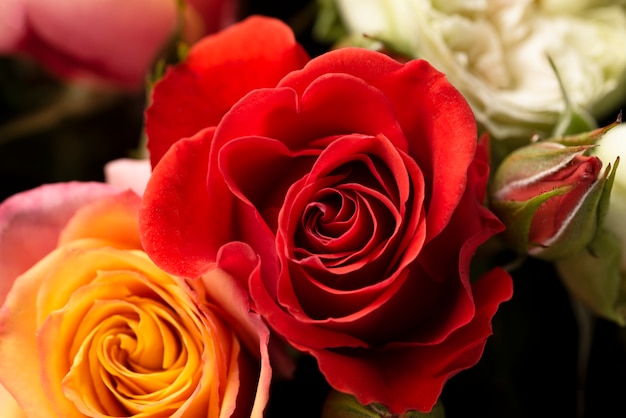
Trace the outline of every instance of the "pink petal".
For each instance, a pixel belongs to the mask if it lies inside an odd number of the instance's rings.
[[[0,206],[0,303],[4,300],[16,277],[24,272],[50,251],[56,248],[61,231],[69,220],[78,209],[89,203],[105,196],[109,196],[119,192],[118,188],[102,183],[86,183],[72,182],[46,185],[24,192],[15,195],[5,200]]]
[[[36,37],[61,52],[67,57],[91,71],[113,78],[126,85],[138,85],[144,80],[145,74],[159,50],[173,32],[175,26],[176,4],[170,0],[135,1],[119,0],[94,0],[87,2],[80,0],[61,0],[53,2],[46,0],[30,0],[27,5],[28,20]]]
[[[122,189],[129,188],[141,197],[148,182],[151,172],[151,166],[149,160],[145,159],[140,160],[127,158],[121,158],[107,163],[104,168],[106,182]]]
[[[251,312],[247,290],[238,280],[221,269],[215,268],[202,275],[202,280],[210,300],[214,301],[224,310],[223,314],[231,328],[236,331],[240,340],[247,349],[261,365],[260,372],[258,378],[258,384],[254,390],[255,394],[253,408],[250,416],[261,418],[269,397],[269,390],[272,374],[272,370],[270,365],[268,348],[270,333],[268,327],[258,314]]]
[[[25,6],[23,0],[2,0],[0,3],[0,52],[8,52],[13,50],[19,41],[26,33],[26,25]]]

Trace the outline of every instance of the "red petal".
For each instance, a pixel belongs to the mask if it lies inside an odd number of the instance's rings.
[[[221,200],[219,205],[210,204],[206,184],[209,151],[214,131],[214,127],[199,132],[191,138],[179,141],[166,153],[160,163],[156,166],[145,190],[139,215],[139,224],[141,240],[145,250],[161,268],[173,274],[188,277],[196,277],[203,273],[208,267],[207,263],[214,261],[217,248],[211,247],[210,238],[218,235],[208,209],[228,211],[228,199]]]
[[[341,354],[327,350],[310,350],[312,355],[317,358],[320,369],[331,385],[337,390],[355,395],[361,404],[368,404],[374,402],[381,403],[387,406],[392,414],[400,414],[408,410],[430,411],[436,402],[446,381],[455,374],[476,364],[481,356],[487,339],[491,332],[491,321],[500,303],[509,299],[512,294],[512,282],[509,275],[502,270],[497,269],[490,272],[474,284],[474,291],[477,310],[472,322],[457,331],[441,344],[422,346],[415,344],[410,344],[391,346],[378,350],[347,350]]]
[[[381,91],[391,103],[408,143],[408,154],[417,161],[427,180],[427,184],[431,184],[428,221],[429,240],[446,226],[464,191],[467,170],[474,157],[477,140],[477,131],[474,116],[469,106],[461,94],[446,80],[445,76],[425,61],[413,60],[404,65],[382,54],[357,48],[343,48],[332,51],[312,60],[300,71],[292,72],[279,83],[279,87],[288,86],[301,93],[317,78],[329,72],[352,74]]]
[[[467,171],[474,158],[477,145],[477,129],[473,113],[462,95],[448,82],[444,76],[424,61],[411,61],[395,74],[387,76],[380,80],[380,87],[394,104],[401,125],[409,142],[409,155],[416,159],[426,178],[427,185],[432,184],[430,192],[430,201],[428,205],[428,241],[445,228],[464,193],[467,181]]]
[[[309,59],[305,51],[296,41],[290,28],[279,20],[270,18],[253,16],[231,26],[219,33],[205,38],[193,46],[186,61],[169,69],[164,77],[156,84],[152,97],[152,103],[146,111],[146,127],[152,164],[156,164],[171,145],[179,139],[191,136],[201,129],[216,125],[232,105],[250,91],[257,88],[274,86],[286,74],[293,70],[301,68]]]

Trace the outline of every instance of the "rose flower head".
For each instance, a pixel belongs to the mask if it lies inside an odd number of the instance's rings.
[[[604,168],[601,159],[594,155],[589,155],[595,144],[612,125],[593,131],[552,140],[538,141],[517,149],[506,156],[499,166],[495,174],[490,195],[492,209],[503,221],[507,227],[503,235],[508,243],[521,254],[527,254],[547,260],[561,259],[577,253],[587,246],[595,236],[603,219],[617,165],[607,164]]]
[[[569,1],[491,0],[473,1],[399,0],[335,0],[323,3],[332,5],[339,16],[346,36],[340,40],[342,45],[367,42],[373,47],[385,47],[408,57],[426,59],[447,75],[451,83],[461,91],[472,107],[480,126],[488,131],[494,140],[523,140],[534,134],[549,135],[564,109],[559,83],[548,58],[552,59],[574,104],[591,112],[594,118],[602,119],[626,98],[626,56],[623,46],[626,42],[626,5],[622,2],[608,2],[603,0]]]
[[[475,119],[464,97],[427,61],[417,60],[404,64],[378,52],[357,48],[338,49],[307,60],[286,24],[274,19],[253,16],[193,46],[186,61],[171,68],[155,87],[147,119],[148,143],[155,166],[144,195],[140,216],[141,239],[150,257],[169,273],[192,277],[201,274],[217,260],[222,269],[248,286],[254,310],[262,315],[275,333],[302,352],[312,354],[332,388],[356,396],[361,404],[380,403],[396,415],[410,410],[431,411],[448,378],[478,362],[491,331],[491,320],[501,303],[512,296],[510,275],[498,267],[470,280],[470,265],[477,247],[504,228],[500,221],[483,205],[488,177],[487,143],[478,141]]]
[[[43,226],[51,239],[56,229],[57,245],[34,262],[4,259],[0,265],[0,280],[11,283],[0,310],[0,376],[2,403],[3,417],[214,417],[261,417],[267,400],[270,375],[267,347],[269,331],[257,315],[250,315],[246,295],[229,275],[217,268],[208,269],[203,276],[192,281],[173,276],[158,268],[141,249],[137,226],[140,197],[129,191],[124,192],[107,185],[73,183],[48,185],[12,196],[0,205],[0,246],[23,248],[38,238],[30,232]],[[219,279],[220,289],[204,285]]]
[[[151,66],[177,31],[177,21],[182,22],[181,37],[185,42],[193,42],[205,34],[214,32],[235,20],[236,9],[234,0],[137,0],[133,1],[117,0],[84,1],[80,0],[61,0],[53,2],[45,0],[3,0],[0,4],[0,54],[17,54],[35,59],[53,73],[66,79],[104,82],[131,89],[141,87]]]

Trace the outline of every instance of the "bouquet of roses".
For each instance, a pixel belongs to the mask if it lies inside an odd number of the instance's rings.
[[[38,134],[69,115],[79,120],[103,114],[129,100],[140,112],[131,117],[138,144],[134,156],[100,154],[105,177],[82,175],[9,194],[0,205],[0,401],[7,417],[236,417],[311,416],[316,417],[523,416],[531,411],[513,382],[517,375],[511,360],[528,332],[525,312],[515,303],[537,278],[551,284],[566,302],[556,306],[575,323],[578,340],[570,343],[573,390],[567,404],[553,410],[584,416],[583,402],[595,320],[624,326],[624,241],[622,189],[626,183],[618,158],[626,140],[618,105],[626,96],[626,60],[610,59],[584,46],[558,49],[581,34],[607,49],[626,40],[625,6],[495,5],[443,5],[425,1],[311,2],[290,20],[279,13],[224,1],[161,1],[138,13],[132,5],[90,6],[51,10],[42,2],[9,1],[0,35],[0,50],[24,53],[48,66],[60,92],[50,108],[0,126],[0,145]],[[120,31],[111,37],[88,36],[87,18],[106,17]],[[308,47],[296,23],[303,21],[322,51]],[[544,31],[552,18],[564,27],[548,42]],[[57,38],[57,29],[86,36],[74,42]],[[149,12],[151,18],[135,26],[128,19]],[[505,395],[500,400],[483,394],[467,400],[481,390]],[[533,70],[515,71],[530,56]],[[604,59],[590,69],[591,53]]]

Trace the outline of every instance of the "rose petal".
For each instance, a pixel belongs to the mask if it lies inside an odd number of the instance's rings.
[[[278,86],[294,88],[300,94],[316,79],[328,73],[346,73],[362,79],[368,84],[379,89],[391,103],[405,136],[413,141],[408,144],[408,154],[416,159],[430,185],[428,194],[432,194],[428,211],[428,240],[437,235],[446,225],[464,191],[467,169],[474,156],[477,140],[476,122],[469,106],[461,94],[446,80],[445,76],[424,61],[414,60],[404,65],[384,55],[358,48],[342,48],[327,53],[309,62],[302,70],[292,72],[281,81]],[[454,164],[447,163],[451,155],[454,155]]]
[[[247,380],[252,381],[258,380],[256,387],[249,388],[257,395],[250,398],[255,399],[250,416],[261,418],[269,397],[269,390],[272,374],[269,358],[268,346],[270,334],[266,324],[258,314],[251,312],[247,290],[241,282],[221,269],[212,269],[201,277],[210,300],[214,301],[223,308],[224,318],[232,329],[236,331],[243,344],[247,346],[249,353],[258,354],[259,358],[255,359],[261,366],[258,378]],[[225,262],[218,259],[218,265]],[[246,397],[242,390],[240,396]]]
[[[175,4],[169,0],[154,0],[148,3],[142,2],[128,2],[124,0],[98,0],[87,3],[77,0],[64,0],[51,3],[46,0],[28,0],[26,12],[31,31],[19,47],[32,54],[51,68],[59,73],[71,76],[92,73],[105,78],[114,80],[125,86],[136,88],[144,79],[146,71],[159,49],[165,42],[174,29],[176,13]],[[107,36],[102,36],[101,31],[94,31],[93,27],[107,27]]]
[[[217,194],[212,198],[220,205],[211,205],[206,189],[207,164],[214,128],[210,128],[200,132],[193,137],[179,141],[172,147],[155,168],[144,193],[139,214],[139,225],[141,241],[145,249],[160,267],[173,274],[186,277],[197,277],[206,271],[215,258],[218,248],[212,248],[207,245],[208,237],[221,237],[223,232],[215,227],[229,228],[231,224],[221,225],[211,217],[216,216],[220,219],[230,214],[232,206],[229,197]],[[215,213],[203,212],[198,208],[214,208]]]
[[[97,238],[111,241],[118,248],[141,249],[137,220],[140,202],[139,196],[130,190],[113,196],[103,198],[79,209],[69,221],[59,237],[59,246],[81,238]]]
[[[37,333],[42,365],[41,380],[48,398],[58,411],[78,410],[87,415],[99,410],[117,416],[127,410],[134,414],[143,409],[148,414],[156,412],[185,412],[192,416],[203,414],[216,418],[220,412],[222,395],[238,391],[240,377],[238,371],[239,344],[220,317],[220,308],[206,310],[202,316],[182,282],[158,269],[144,253],[99,247],[94,249],[59,250],[60,262],[54,269],[49,269],[39,289],[37,312],[41,326]],[[116,385],[100,378],[99,370],[116,381]],[[131,372],[125,362],[138,366]],[[130,339],[124,340],[123,335],[130,332]]]
[[[323,149],[334,137],[355,133],[373,136],[381,134],[385,136],[400,149],[406,148],[406,139],[390,103],[382,92],[359,79],[347,74],[329,74],[315,81],[302,93],[295,91],[291,88],[259,89],[251,92],[225,115],[216,134],[216,143],[214,147],[218,149],[234,138],[255,135],[281,140],[290,150],[300,150]],[[244,125],[240,120],[247,120]]]
[[[491,333],[491,320],[501,302],[508,300],[512,294],[512,282],[507,273],[502,270],[493,270],[474,284],[474,291],[477,311],[473,321],[453,334],[440,344],[424,345],[411,344],[390,346],[382,350],[361,351],[347,349],[343,353],[329,350],[312,350],[302,347],[316,357],[321,371],[335,389],[354,394],[361,404],[376,402],[384,403],[390,410],[400,413],[409,409],[428,411],[434,406],[445,382],[456,373],[473,365],[480,359],[487,338]],[[358,374],[362,378],[356,379],[352,378]]]
[[[304,326],[290,315],[280,309],[272,299],[270,293],[277,287],[272,285],[264,286],[260,276],[260,264],[256,256],[251,258],[254,253],[250,247],[243,243],[226,244],[220,253],[222,259],[229,260],[227,266],[223,261],[221,266],[238,280],[244,283],[248,283],[252,298],[256,303],[253,309],[263,315],[267,322],[282,329],[284,327],[292,327],[293,334],[289,334],[296,341],[308,341],[313,342],[314,346],[320,348],[324,347],[323,341],[336,341],[339,346],[358,347],[367,345],[365,343],[347,335],[314,327]],[[236,267],[242,263],[246,268]]]
[[[0,4],[0,51],[4,52],[11,51],[19,40],[23,37],[26,32],[26,18],[25,5],[23,0],[3,0]]]
[[[39,352],[35,338],[38,326],[36,322],[38,290],[47,273],[58,260],[52,253],[16,280],[6,298],[0,312],[0,381],[15,398],[26,416],[54,417],[56,415],[47,399],[40,382],[40,369]],[[20,375],[20,379],[12,378]]]
[[[296,41],[290,28],[278,19],[252,16],[214,35],[207,37],[193,46],[185,62],[170,69],[155,87],[151,103],[146,112],[146,129],[149,140],[148,145],[153,166],[160,160],[170,146],[179,139],[191,136],[201,129],[216,125],[232,105],[253,88],[272,87],[288,72],[302,67],[308,60],[306,52]],[[178,93],[185,90],[185,94]]]
[[[129,188],[140,196],[143,194],[151,173],[151,166],[148,160],[141,160],[126,158],[122,158],[106,163],[104,169],[106,182],[122,189]]]
[[[3,301],[15,278],[25,271],[46,254],[56,247],[60,233],[77,209],[95,200],[118,193],[118,189],[112,186],[100,183],[84,183],[73,182],[45,185],[13,196],[4,201],[0,206],[0,274],[2,278],[0,282],[0,303]]]
[[[5,386],[0,385],[0,405],[2,405],[3,417],[8,418],[27,418],[26,416],[13,397],[4,387]]]
[[[434,341],[446,338],[449,333],[471,321],[475,314],[475,305],[471,298],[470,271],[470,264],[478,247],[491,237],[504,229],[503,225],[495,215],[483,206],[482,202],[489,177],[489,166],[487,162],[486,139],[481,142],[476,157],[468,171],[468,186],[461,200],[446,229],[438,236],[425,246],[419,257],[419,265],[432,280],[445,282],[446,278],[459,278],[455,280],[448,280],[454,287],[457,296],[453,298],[442,297],[442,305],[439,310],[448,308],[449,312],[444,323],[438,324],[437,329],[430,337]],[[448,263],[440,263],[440,254],[449,254]]]

